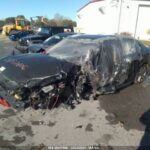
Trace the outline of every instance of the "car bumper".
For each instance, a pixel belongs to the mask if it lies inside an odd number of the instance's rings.
[[[6,92],[8,91],[4,90],[1,86],[0,89],[0,95],[1,99],[5,100],[10,106],[11,107],[12,107],[16,109],[24,109],[25,107],[25,103],[24,103],[21,101],[16,100],[8,93]]]

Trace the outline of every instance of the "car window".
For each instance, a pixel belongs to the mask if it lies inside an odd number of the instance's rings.
[[[100,47],[98,52],[94,57],[93,61],[93,65],[97,71],[101,72],[102,73],[103,73],[102,77],[107,76],[109,78],[110,78],[109,75],[111,76],[115,71],[117,66],[120,64],[121,64],[122,60],[122,51],[120,41],[116,38],[108,38],[110,39],[105,39],[104,41],[100,43]]]
[[[137,42],[137,41],[131,38],[123,38],[121,42],[124,52],[124,56],[127,58],[128,57],[134,59],[140,59],[142,57],[141,48]]]
[[[50,32],[48,28],[39,28],[38,31],[39,34],[49,34],[49,32]]]
[[[44,41],[44,44],[47,45],[52,45],[57,43],[63,39],[64,38],[57,35],[55,36],[53,36]]]
[[[111,38],[109,39],[104,41],[103,43],[103,47],[105,52],[107,56],[107,60],[108,59],[112,61],[116,61],[114,62],[120,61],[120,57],[122,56],[122,49],[120,41],[116,38]]]
[[[64,32],[64,28],[59,27],[61,28],[58,27],[57,29],[57,27],[55,28],[55,27],[51,29],[51,31],[52,35],[56,35],[55,34]]]
[[[135,40],[128,38],[123,38],[121,42],[124,50],[124,52],[127,56],[128,55],[136,52],[136,46],[135,48],[136,43]]]

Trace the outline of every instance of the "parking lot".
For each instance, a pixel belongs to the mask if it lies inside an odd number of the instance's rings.
[[[139,145],[146,144],[150,144],[150,136],[149,132],[150,124],[147,118],[149,117],[150,95],[150,87],[142,85],[132,85],[126,88],[115,94],[105,95],[101,96],[96,100],[83,101],[79,104],[73,109],[68,108],[61,106],[52,110],[34,110],[31,108],[29,108],[24,111],[19,111],[12,109],[5,109],[2,107],[0,107],[0,146],[2,146],[9,149],[10,147],[15,149],[15,145],[19,149],[30,149],[29,145],[30,146],[38,146],[38,148],[44,147],[44,145],[46,150],[49,146],[71,146],[74,148],[73,146],[78,146],[78,148],[82,148],[86,145],[87,146],[99,146],[99,148],[113,150],[122,148],[123,149],[137,149]],[[16,42],[10,42],[8,38],[0,35],[0,57],[12,54]]]

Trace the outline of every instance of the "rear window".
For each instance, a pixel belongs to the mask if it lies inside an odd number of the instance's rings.
[[[60,33],[64,32],[64,28],[51,28],[51,31],[52,35],[59,33]]]

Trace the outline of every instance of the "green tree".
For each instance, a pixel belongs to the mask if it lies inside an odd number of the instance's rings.
[[[72,20],[57,13],[57,14],[54,15],[54,19],[57,25],[58,26],[62,26],[71,27],[75,27],[76,26],[76,22]]]
[[[0,27],[3,27],[5,25],[5,21],[4,20],[0,20]]]
[[[71,27],[75,27],[76,26],[76,22],[68,19],[64,19],[63,22],[63,26]]]
[[[56,20],[54,19],[50,19],[49,21],[49,25],[52,26],[57,26]]]
[[[5,19],[5,24],[11,23],[15,23],[15,17],[9,17]]]
[[[19,18],[26,19],[24,15],[18,15],[17,18]]]

